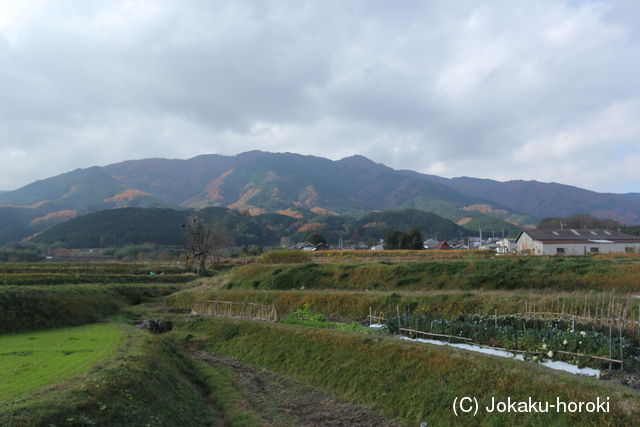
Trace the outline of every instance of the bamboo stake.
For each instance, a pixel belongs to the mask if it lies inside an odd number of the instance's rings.
[[[564,354],[573,355],[592,358],[616,363],[623,363],[621,362],[623,361],[614,359],[591,355],[578,353],[571,352],[565,351],[557,350],[554,352]]]
[[[620,323],[619,328],[619,333],[620,353],[620,370],[623,371],[624,364],[623,359],[623,351],[622,332],[622,326]]]
[[[610,323],[609,328],[609,357],[611,360],[612,356],[612,327]],[[609,364],[609,370],[611,370],[611,361]]]
[[[464,337],[455,336],[453,335],[439,334],[426,332],[412,329],[404,328],[399,328],[401,332],[403,331],[417,334],[421,334],[425,335],[442,337],[447,338],[452,338],[461,340],[466,341],[472,341],[472,339]]]

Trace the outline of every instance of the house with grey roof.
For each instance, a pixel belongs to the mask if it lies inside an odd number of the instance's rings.
[[[600,229],[562,229],[534,230],[526,229],[521,231],[516,240],[516,251],[520,254],[547,255],[581,255],[603,253],[640,253],[640,237],[612,230]]]

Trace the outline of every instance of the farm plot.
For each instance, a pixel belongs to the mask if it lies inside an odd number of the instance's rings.
[[[0,384],[0,402],[5,402],[23,397],[28,394],[62,382],[88,370],[114,353],[124,338],[124,333],[117,324],[94,324],[85,326],[44,331],[0,336],[0,376],[3,380]]]

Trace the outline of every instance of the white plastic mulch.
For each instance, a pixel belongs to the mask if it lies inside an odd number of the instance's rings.
[[[524,360],[523,355],[513,353],[503,350],[489,348],[471,344],[459,343],[451,343],[439,340],[425,339],[420,338],[412,339],[408,337],[401,337],[401,339],[410,341],[430,344],[442,346],[448,346],[476,352],[501,357],[512,358],[516,360]],[[542,365],[552,369],[559,370],[575,374],[599,377],[601,371],[596,369],[586,367],[580,368],[575,365],[560,361],[553,361],[552,360],[539,362]]]

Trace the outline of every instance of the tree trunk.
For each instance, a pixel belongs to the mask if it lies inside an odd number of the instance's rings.
[[[199,262],[198,268],[196,273],[198,276],[202,276],[205,275],[206,269],[206,258],[205,256],[201,256]]]

